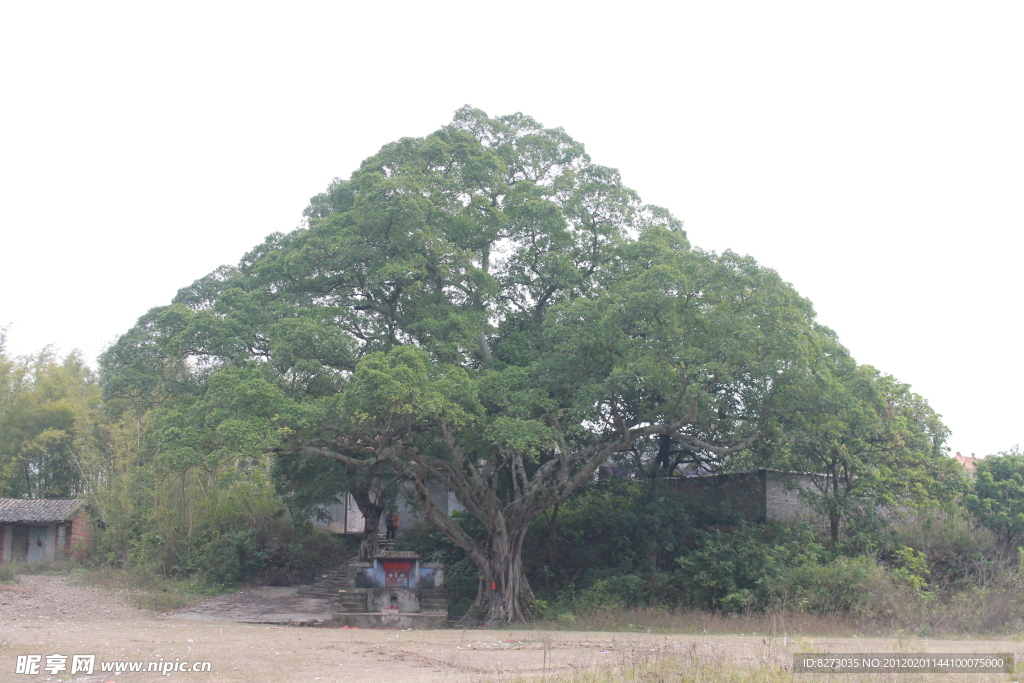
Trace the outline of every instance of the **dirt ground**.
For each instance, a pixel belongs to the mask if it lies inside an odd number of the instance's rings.
[[[333,611],[338,611],[335,601],[297,595],[298,588],[293,587],[261,587],[223,595],[208,599],[179,612],[174,613],[173,618],[187,621],[279,624],[286,622],[294,624],[331,621]]]
[[[307,681],[373,682],[396,681],[450,682],[538,678],[606,667],[612,668],[651,657],[693,657],[745,667],[769,663],[788,664],[794,652],[1014,652],[1019,663],[1024,656],[1021,639],[965,640],[776,637],[752,634],[713,635],[511,630],[473,630],[401,631],[302,627],[237,622],[250,616],[315,614],[320,605],[295,596],[293,591],[260,589],[222,596],[178,613],[159,615],[134,609],[114,595],[97,589],[75,586],[56,576],[24,576],[14,588],[0,586],[0,681],[69,680],[92,683],[168,680],[280,682]],[[15,674],[18,655],[50,655],[96,654],[95,675],[70,678],[67,671],[30,676]],[[211,662],[210,673],[172,673],[166,677],[153,673],[101,674],[100,662],[161,661]],[[969,680],[1017,680],[1013,677],[975,675]],[[800,675],[795,680],[814,680],[814,676]],[[938,674],[928,680],[943,680]]]

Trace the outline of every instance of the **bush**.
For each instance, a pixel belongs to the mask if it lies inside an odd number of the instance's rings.
[[[830,615],[856,611],[865,599],[865,591],[870,583],[875,587],[885,581],[878,575],[884,572],[873,558],[863,556],[856,558],[840,557],[824,565],[808,562],[795,567],[782,575],[769,577],[765,583],[768,590],[768,606],[805,613]]]
[[[168,531],[163,534],[150,531],[132,539],[132,549],[127,560],[116,565],[137,570],[148,570],[165,577],[192,579],[214,586],[227,587],[248,582],[287,584],[308,580],[325,570],[339,566],[351,553],[344,540],[304,523],[294,527],[288,519],[279,518],[266,521],[258,527],[231,525],[193,530],[192,534]],[[104,530],[97,530],[94,535],[98,541],[93,558],[102,565],[110,558]]]
[[[693,535],[695,514],[691,505],[677,496],[664,494],[658,481],[636,481],[613,477],[593,482],[555,508],[550,508],[531,525],[523,550],[526,572],[531,585],[538,595],[549,601],[563,600],[566,594],[573,595],[601,580],[633,575],[646,585],[658,572],[672,572],[673,561]],[[625,601],[640,600],[645,603],[650,598],[624,595]],[[675,599],[673,590],[668,598]]]
[[[675,576],[685,606],[707,609],[722,609],[727,612],[767,608],[772,602],[772,585],[794,569],[804,565],[815,566],[829,559],[829,553],[816,540],[812,529],[807,526],[789,527],[771,523],[758,525],[744,524],[732,530],[714,529],[698,533],[693,548],[675,559],[678,566]]]
[[[933,590],[956,591],[985,585],[1010,568],[1011,563],[1001,555],[994,535],[987,530],[971,524],[965,515],[933,511],[895,524],[895,545],[912,547],[924,553],[930,571],[929,582]]]

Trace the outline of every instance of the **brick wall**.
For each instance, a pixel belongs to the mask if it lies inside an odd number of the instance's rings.
[[[714,476],[681,478],[668,480],[665,484],[672,489],[675,495],[681,496],[696,506],[706,521],[714,523],[733,523],[743,520],[754,522],[763,522],[767,517],[767,510],[765,504],[765,471],[729,474]]]
[[[67,555],[80,558],[83,557],[91,542],[91,538],[93,530],[92,523],[84,509],[80,509],[72,520],[71,527],[70,543],[67,550]]]
[[[768,520],[776,522],[790,522],[806,520],[814,524],[828,524],[801,496],[802,490],[811,493],[817,492],[809,476],[763,469],[751,472],[674,479],[668,480],[667,485],[674,494],[683,497],[698,507],[707,521],[715,523],[734,523],[738,521],[761,522]]]

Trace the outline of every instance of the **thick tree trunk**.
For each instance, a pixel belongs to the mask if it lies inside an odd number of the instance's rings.
[[[475,462],[465,456],[451,431],[442,424],[442,431],[449,449],[450,460],[429,458],[416,448],[407,446],[390,457],[406,457],[416,465],[406,471],[414,483],[416,495],[427,519],[467,553],[480,569],[480,582],[474,611],[477,618],[499,625],[526,621],[529,617],[533,594],[525,575],[522,559],[522,545],[531,521],[549,507],[560,502],[591,477],[596,470],[612,453],[623,450],[638,438],[657,432],[662,427],[650,427],[651,432],[628,433],[619,440],[573,452],[563,443],[564,450],[542,465],[532,476],[528,476],[521,454],[516,452],[496,454],[490,459]],[[465,529],[432,499],[427,480],[432,467],[433,473],[453,489],[468,512],[482,524],[487,532],[487,542],[482,543]],[[511,472],[511,500],[501,500],[501,472]],[[750,443],[736,445],[736,451]]]
[[[480,581],[474,610],[482,621],[494,624],[506,624],[526,621],[530,615],[530,605],[533,600],[533,594],[525,575],[522,560],[522,546],[526,528],[522,528],[510,535],[501,530],[491,536],[490,552],[486,563],[480,567]]]
[[[522,560],[522,546],[530,522],[540,511],[508,521],[494,499],[486,508],[478,509],[476,516],[489,534],[486,546],[473,538],[434,501],[427,486],[427,468],[421,463],[412,474],[416,495],[421,504],[426,518],[469,555],[479,569],[478,595],[469,615],[488,623],[498,625],[527,621],[529,617],[529,607],[533,600],[533,595],[525,576]]]
[[[359,557],[360,561],[370,561],[375,555],[379,554],[380,549],[379,534],[379,521],[380,513],[377,513],[377,517],[369,518],[364,515],[365,525],[359,548]]]
[[[372,499],[369,487],[362,487],[351,492],[353,497],[364,519],[364,529],[359,549],[359,560],[364,561],[369,561],[380,551],[379,534],[379,524],[380,518],[384,511],[384,507]]]

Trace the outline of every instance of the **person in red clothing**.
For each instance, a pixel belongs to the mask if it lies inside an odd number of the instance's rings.
[[[386,540],[396,540],[396,533],[398,529],[398,525],[399,517],[393,513],[386,517],[386,527],[387,531],[386,536]]]

